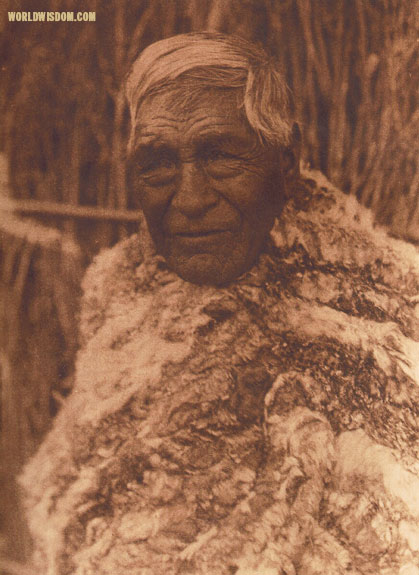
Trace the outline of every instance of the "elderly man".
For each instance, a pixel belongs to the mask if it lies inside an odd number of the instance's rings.
[[[86,275],[81,327],[83,343],[78,356],[75,387],[52,430],[22,478],[35,549],[33,561],[38,573],[52,575],[296,575],[413,575],[419,573],[419,485],[417,429],[419,335],[417,297],[419,270],[416,249],[372,229],[367,212],[317,174],[299,174],[298,130],[289,118],[284,80],[264,53],[247,42],[218,34],[200,33],[165,39],[147,48],[134,64],[127,86],[132,122],[130,145],[130,192],[145,214],[138,234],[99,256]]]

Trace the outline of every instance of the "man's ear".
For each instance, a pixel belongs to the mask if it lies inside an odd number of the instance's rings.
[[[276,184],[277,188],[276,193],[276,214],[278,217],[285,203],[293,194],[293,190],[299,179],[300,175],[300,164],[302,140],[300,130],[298,124],[294,122],[289,145],[287,147],[278,149],[275,161],[276,168],[275,173]]]

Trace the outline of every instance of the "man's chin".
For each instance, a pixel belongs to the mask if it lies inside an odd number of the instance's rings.
[[[213,254],[204,253],[192,255],[186,258],[168,258],[167,262],[170,268],[180,277],[185,281],[199,285],[212,285],[219,286],[231,282],[243,272],[241,268],[235,261],[225,262]]]

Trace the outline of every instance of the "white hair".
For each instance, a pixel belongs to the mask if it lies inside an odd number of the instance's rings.
[[[150,95],[172,87],[176,80],[187,77],[201,89],[218,88],[243,90],[243,105],[247,121],[263,142],[274,145],[287,146],[291,141],[292,125],[289,110],[287,87],[282,75],[264,51],[244,39],[213,32],[202,32],[179,35],[159,41],[147,47],[134,62],[126,84],[126,93],[130,109],[132,130],[130,144],[132,144],[139,110],[142,102]]]

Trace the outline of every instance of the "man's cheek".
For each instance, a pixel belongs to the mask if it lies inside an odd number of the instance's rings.
[[[268,193],[267,186],[262,188],[262,185],[258,186],[253,185],[246,180],[239,189],[234,188],[224,194],[228,199],[229,203],[233,205],[237,211],[251,218],[256,214],[262,212],[266,213],[272,203],[271,199],[272,194]]]

